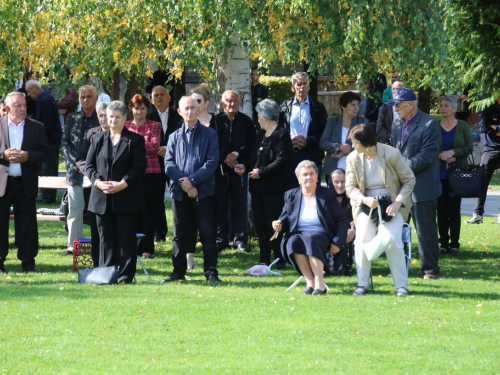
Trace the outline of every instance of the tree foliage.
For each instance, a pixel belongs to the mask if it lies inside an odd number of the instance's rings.
[[[0,86],[4,92],[12,86],[12,80],[25,65],[52,78],[64,79],[67,68],[73,81],[81,81],[84,76],[94,74],[109,82],[116,68],[127,77],[151,74],[151,62],[161,55],[168,60],[167,66],[178,79],[187,65],[199,70],[205,79],[214,78],[218,57],[232,48],[231,40],[235,35],[249,51],[259,51],[261,65],[277,62],[289,63],[306,62],[313,73],[332,74],[347,82],[348,77],[360,75],[366,81],[377,72],[388,72],[396,68],[403,73],[405,83],[415,88],[424,85],[450,92],[468,82],[474,83],[477,90],[484,90],[483,80],[488,80],[498,88],[498,78],[492,79],[498,69],[498,10],[486,0],[407,0],[369,0],[359,1],[337,0],[193,0],[106,0],[24,0],[16,2],[0,0]],[[496,39],[487,42],[487,36],[494,34]]]

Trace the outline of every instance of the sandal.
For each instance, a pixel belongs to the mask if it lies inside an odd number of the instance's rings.
[[[454,256],[458,256],[459,254],[459,249],[457,248],[452,248],[450,251],[451,255]]]
[[[449,248],[445,248],[441,247],[439,251],[440,254],[445,254],[450,253],[450,249]]]

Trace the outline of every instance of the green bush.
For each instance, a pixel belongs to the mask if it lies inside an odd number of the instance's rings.
[[[291,91],[291,84],[290,77],[260,76],[260,83],[261,83],[269,88],[269,98],[275,100],[279,105],[285,100],[293,96],[293,94]]]

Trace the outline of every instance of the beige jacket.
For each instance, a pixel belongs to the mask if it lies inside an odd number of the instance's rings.
[[[399,211],[405,221],[408,219],[409,212],[412,205],[411,196],[415,183],[415,176],[405,160],[397,149],[377,142],[377,150],[382,177],[393,201],[397,201],[402,203]],[[365,187],[365,177],[364,154],[354,151],[347,157],[346,180],[346,193],[350,197],[355,224],[363,202]]]

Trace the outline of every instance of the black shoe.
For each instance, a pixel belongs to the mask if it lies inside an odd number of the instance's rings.
[[[303,290],[302,294],[307,295],[311,295],[313,293],[314,289],[312,287],[308,287],[304,290]]]
[[[207,272],[209,273],[205,273],[206,279],[209,282],[218,283],[222,283],[222,281],[218,276],[216,272]]]
[[[38,269],[34,268],[32,269],[22,270],[26,273],[39,273],[40,271]]]
[[[4,265],[4,260],[0,260],[0,273],[7,273],[7,272]]]
[[[344,276],[347,277],[351,277],[352,275],[352,269],[345,269],[343,273]]]
[[[315,295],[323,295],[327,294],[327,289],[326,288],[323,290],[317,289],[313,289],[315,290],[312,292],[313,297]]]
[[[131,281],[127,276],[123,276],[119,278],[118,277],[117,283],[121,285],[130,284],[132,283],[132,279]]]
[[[73,251],[69,250],[67,250],[63,252],[62,251],[61,256],[66,256],[71,255],[71,256],[73,255]]]
[[[163,280],[162,283],[167,283],[179,281],[186,281],[185,276],[181,276],[176,274],[172,274],[171,276]]]
[[[279,270],[285,270],[286,268],[286,263],[282,263],[278,262],[276,265],[276,268]]]
[[[251,251],[247,244],[243,243],[241,243],[236,246],[236,247],[238,251],[243,252],[249,252]]]

